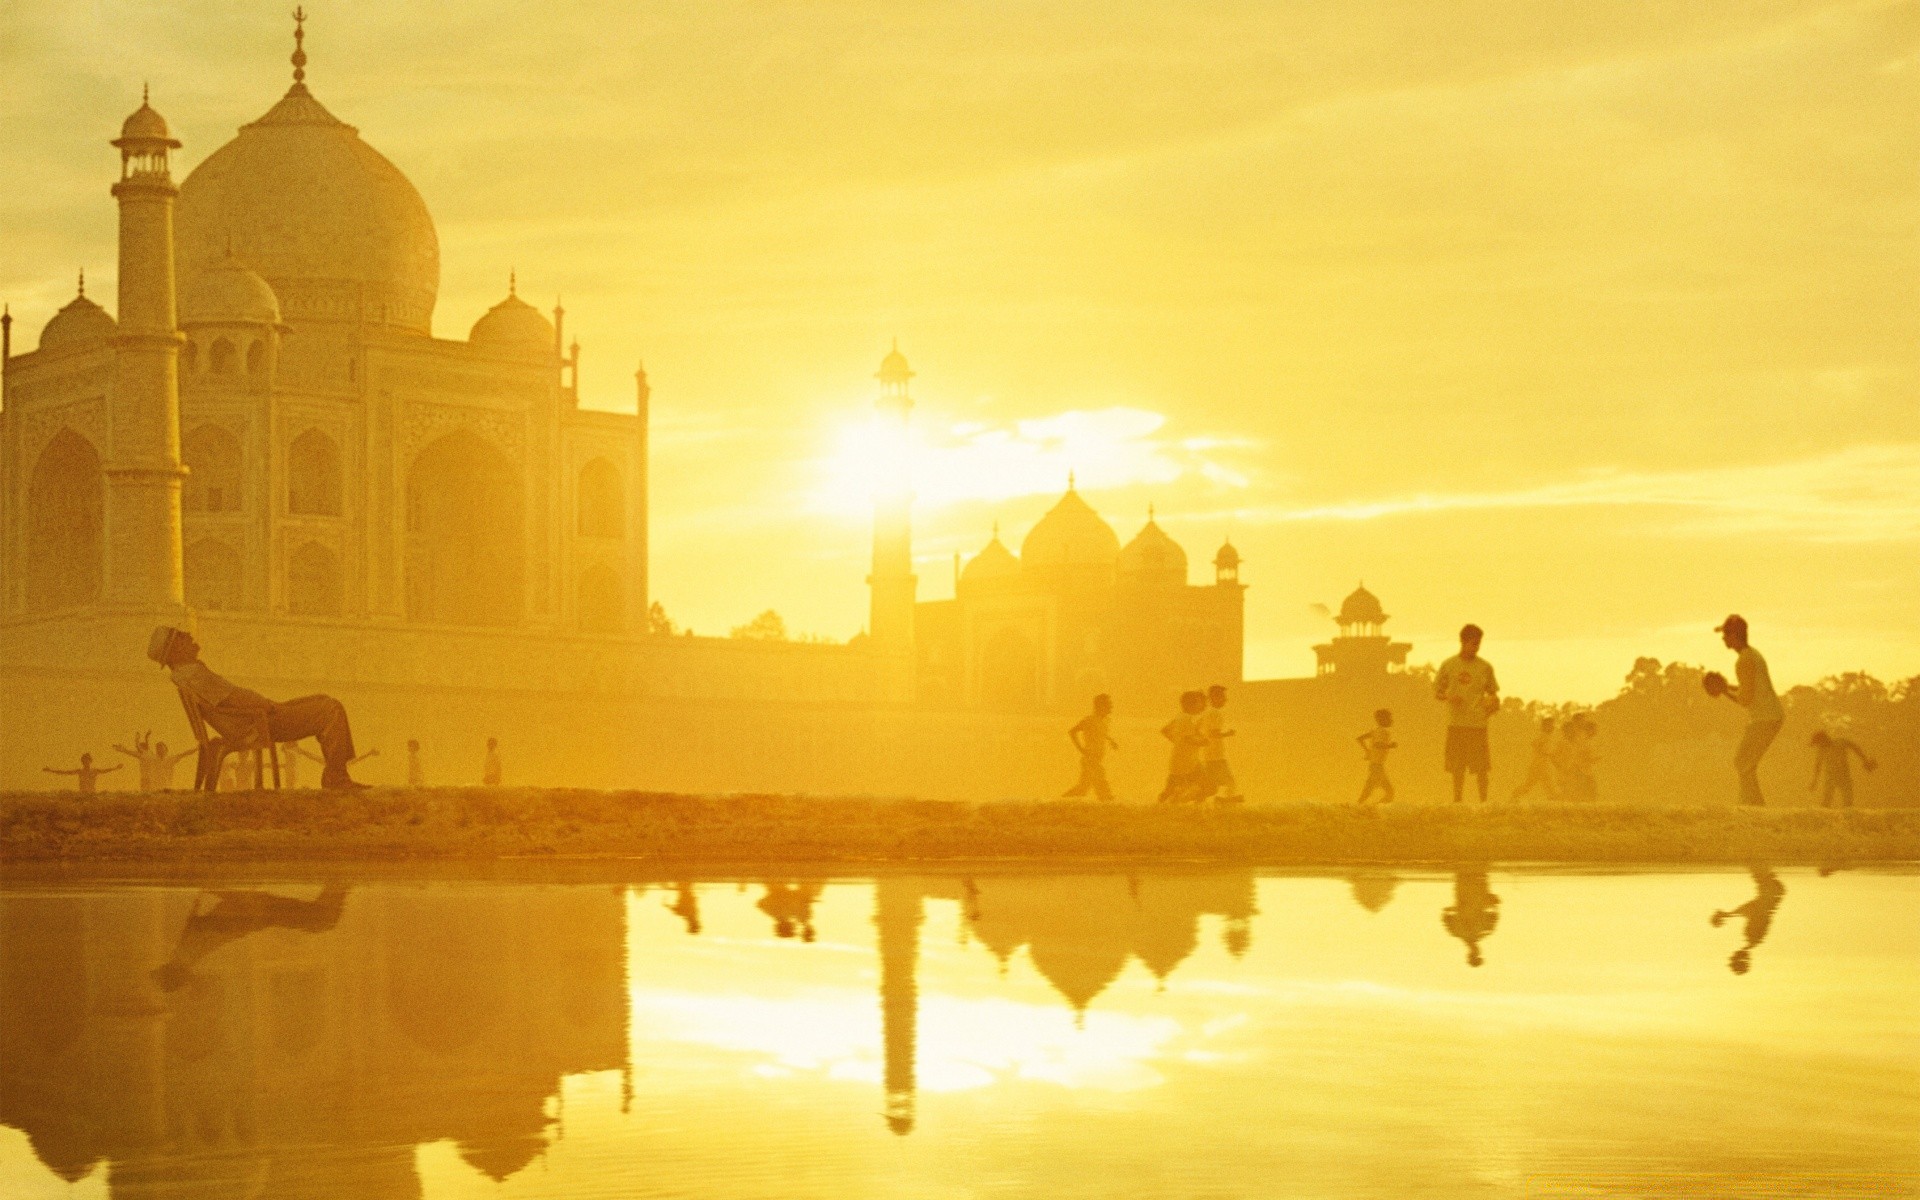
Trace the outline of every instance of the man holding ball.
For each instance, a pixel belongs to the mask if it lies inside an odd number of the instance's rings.
[[[1760,762],[1784,723],[1784,710],[1771,682],[1768,666],[1760,653],[1748,642],[1748,625],[1744,618],[1735,613],[1714,629],[1721,634],[1725,645],[1737,653],[1735,686],[1730,688],[1724,676],[1712,671],[1703,679],[1703,687],[1712,697],[1727,696],[1748,710],[1748,724],[1734,758],[1742,805],[1763,806],[1764,801],[1757,773]]]
[[[1460,653],[1443,662],[1435,676],[1435,698],[1448,705],[1448,728],[1444,766],[1451,775],[1453,803],[1461,803],[1465,774],[1474,773],[1480,802],[1487,802],[1490,765],[1488,718],[1499,709],[1499,690],[1493,667],[1478,654],[1484,634],[1478,626],[1470,623],[1460,630]]]

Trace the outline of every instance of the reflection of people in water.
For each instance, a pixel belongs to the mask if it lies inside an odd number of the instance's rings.
[[[256,890],[207,891],[197,898],[170,959],[150,974],[163,991],[176,991],[192,980],[194,966],[211,953],[232,942],[269,928],[284,928],[319,934],[333,929],[342,915],[347,889],[344,884],[329,883],[315,899],[304,901]],[[202,910],[202,901],[208,895],[215,899],[211,907]]]
[[[1751,951],[1767,936],[1774,915],[1787,890],[1770,867],[1757,865],[1749,868],[1756,890],[1754,898],[1731,910],[1715,910],[1710,923],[1717,928],[1729,917],[1740,916],[1744,919],[1745,945],[1734,951],[1729,960],[1729,968],[1733,973],[1743,975],[1750,970]]]
[[[1493,932],[1498,921],[1500,898],[1491,892],[1485,868],[1456,868],[1454,884],[1454,904],[1443,911],[1442,922],[1447,931],[1467,946],[1467,964],[1475,968],[1484,964],[1478,944]]]
[[[693,884],[689,881],[680,881],[675,883],[675,902],[667,907],[669,911],[682,918],[690,935],[697,935],[702,931],[697,897]]]
[[[792,939],[797,929],[803,942],[813,942],[816,936],[811,917],[813,907],[822,890],[822,884],[817,881],[781,883],[763,881],[767,894],[755,905],[774,920],[776,937]]]

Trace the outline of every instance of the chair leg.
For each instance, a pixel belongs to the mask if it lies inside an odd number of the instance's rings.
[[[279,753],[277,744],[269,741],[266,751],[270,761],[273,786],[276,791],[281,789],[282,784]]]

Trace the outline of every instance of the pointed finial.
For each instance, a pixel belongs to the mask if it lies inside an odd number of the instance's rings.
[[[1069,492],[1074,491],[1076,486],[1075,473],[1071,468],[1069,471],[1067,488]]]
[[[296,22],[294,36],[296,47],[290,61],[294,67],[293,77],[296,88],[304,89],[304,68],[308,59],[303,49],[304,32],[303,26],[306,16],[303,7],[297,7],[292,14]]]
[[[509,286],[510,296],[517,296],[517,269],[510,269],[510,277]]]
[[[78,296],[84,298],[85,296],[85,274],[83,266],[78,273]]]
[[[143,82],[143,107],[150,105],[150,86],[148,82]]]
[[[992,532],[993,540],[997,541],[1000,536],[1000,523],[996,518],[992,524]]]
[[[1153,502],[1149,501],[1148,506],[1148,521],[1150,524],[1154,522],[1155,518],[1155,508]]]

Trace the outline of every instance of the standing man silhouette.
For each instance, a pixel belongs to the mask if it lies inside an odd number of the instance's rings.
[[[1759,764],[1784,723],[1784,710],[1774,689],[1766,661],[1750,643],[1748,625],[1743,617],[1733,614],[1716,628],[1728,648],[1736,652],[1736,687],[1726,690],[1723,679],[1715,694],[1724,694],[1748,710],[1748,724],[1735,755],[1734,764],[1740,788],[1739,804],[1761,807],[1765,803],[1757,774]]]
[[[483,765],[483,787],[501,787],[503,771],[497,738],[489,737],[486,744],[486,749]]]
[[[425,776],[421,746],[418,740],[410,739],[407,743],[408,756],[407,763],[407,781],[409,787],[425,787]]]
[[[1479,801],[1487,802],[1490,765],[1488,719],[1499,707],[1498,684],[1492,665],[1478,655],[1484,633],[1477,625],[1467,624],[1459,631],[1460,652],[1443,663],[1436,674],[1435,697],[1448,705],[1448,730],[1445,754],[1445,768],[1452,776],[1453,803],[1461,803],[1465,775],[1471,771],[1476,777]]]

